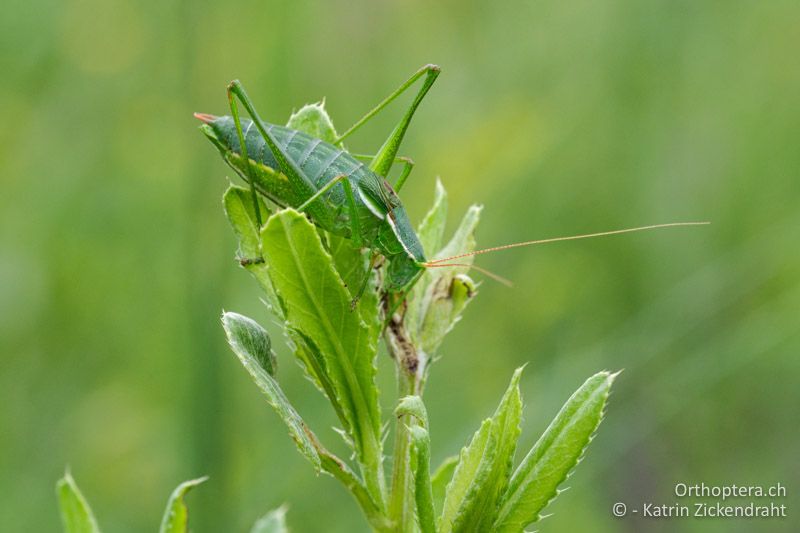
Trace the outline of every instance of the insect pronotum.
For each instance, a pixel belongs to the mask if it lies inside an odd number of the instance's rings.
[[[239,80],[232,81],[227,88],[231,116],[217,116],[199,113],[194,115],[204,123],[200,129],[218,149],[226,162],[250,185],[255,197],[256,192],[282,207],[291,207],[307,214],[314,224],[329,232],[349,238],[358,246],[371,248],[373,260],[380,254],[388,261],[385,284],[386,291],[402,297],[413,285],[426,268],[458,266],[469,266],[502,281],[503,279],[475,266],[454,262],[462,258],[505,249],[543,243],[633,232],[666,227],[700,225],[708,222],[685,222],[651,225],[575,236],[535,240],[499,246],[445,258],[426,260],[422,247],[397,193],[403,186],[413,167],[412,160],[397,156],[400,145],[417,108],[440,73],[439,66],[429,64],[421,68],[397,89],[331,143],[293,129],[263,122]],[[423,82],[410,106],[376,154],[366,164],[343,148],[342,141],[358,129],[419,80]],[[396,161],[405,164],[393,187],[385,178]],[[244,106],[252,120],[240,119],[237,100]],[[256,216],[260,226],[262,218],[256,201]]]

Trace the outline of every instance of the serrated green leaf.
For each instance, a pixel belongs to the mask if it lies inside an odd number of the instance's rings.
[[[435,185],[434,201],[432,206],[423,219],[418,228],[417,233],[420,242],[427,257],[432,257],[441,248],[446,223],[448,204],[447,193],[441,181],[437,177]]]
[[[223,323],[229,342],[235,353],[245,353],[254,358],[265,371],[272,376],[276,376],[277,366],[276,357],[271,347],[271,340],[265,329],[255,321],[247,317],[232,312],[223,314]]]
[[[432,492],[435,509],[440,516],[445,496],[447,486],[453,477],[453,474],[459,462],[459,455],[447,457],[438,468],[434,472],[431,478]]]
[[[260,230],[258,226],[251,189],[230,185],[223,196],[223,204],[225,212],[239,241],[239,255],[243,258],[255,259],[261,256],[260,245]],[[256,196],[263,219],[269,216],[270,212],[263,200],[257,194]]]
[[[466,306],[476,294],[476,285],[467,274],[468,266],[436,267],[428,268],[415,288],[406,317],[409,332],[419,351],[429,357],[434,355],[446,335],[460,319]],[[468,210],[450,241],[435,257],[448,257],[470,252],[475,249],[474,233],[480,218],[481,206],[471,206]],[[467,266],[472,263],[472,257],[466,257],[453,261]]]
[[[433,204],[418,227],[417,234],[424,251],[426,257],[432,257],[440,249],[446,223],[448,203],[446,190],[437,177],[435,188]],[[422,301],[427,288],[430,283],[430,275],[426,272],[415,285],[412,291],[405,317],[405,321],[409,328],[412,339],[417,337],[421,313],[423,308]]]
[[[417,395],[410,395],[402,398],[398,401],[398,405],[395,409],[395,416],[400,417],[404,415],[410,415],[416,418],[423,428],[428,428],[428,420],[427,411],[421,397]]]
[[[345,413],[340,401],[338,393],[327,370],[327,364],[324,356],[311,338],[301,331],[289,327],[287,332],[294,351],[310,379],[329,400],[338,418],[345,427],[348,436],[350,432],[349,418]],[[352,439],[347,441],[348,443],[352,443]]]
[[[462,449],[459,455],[459,460],[451,480],[447,486],[442,513],[438,522],[438,531],[445,533],[452,531],[453,523],[461,505],[471,486],[478,472],[485,453],[491,454],[491,447],[489,447],[492,425],[491,419],[485,419],[473,437],[468,446]]]
[[[264,346],[264,341],[251,342],[250,338],[262,334],[266,337],[266,333],[257,323],[246,317],[233,313],[227,312],[223,314],[222,321],[230,346],[254,381],[267,398],[267,400],[288,427],[290,435],[303,455],[310,460],[318,472],[321,466],[316,443],[306,425],[287,399],[277,382],[266,370],[260,361],[260,355],[252,351],[254,347]]]
[[[188,509],[184,500],[185,495],[194,487],[206,481],[208,477],[203,477],[181,483],[171,494],[166,507],[162,520],[160,528],[160,533],[186,533],[189,531],[188,526]]]
[[[277,296],[267,273],[267,266],[263,261],[258,223],[256,218],[252,192],[248,189],[232,185],[223,194],[223,204],[226,215],[239,242],[238,257],[242,266],[252,274],[262,288],[266,296],[266,301],[271,310],[280,320],[284,317],[282,305]],[[270,211],[260,197],[256,195],[261,211],[263,221],[270,215]]]
[[[442,531],[452,531],[461,533],[490,531],[498,512],[502,496],[507,488],[513,466],[513,460],[520,429],[522,405],[519,382],[523,368],[519,368],[514,373],[508,388],[490,422],[490,432],[485,450],[475,470],[470,483],[450,521],[443,517]],[[460,475],[457,469],[454,479]],[[446,502],[445,509],[449,508]]]
[[[285,307],[287,328],[300,332],[313,343],[325,362],[324,371],[341,407],[347,428],[351,433],[368,488],[377,500],[382,493],[382,455],[380,439],[380,414],[374,378],[376,371],[374,361],[378,347],[370,329],[361,318],[360,314],[351,310],[351,298],[316,230],[306,217],[291,209],[285,209],[270,217],[262,231],[262,246],[271,281]]]
[[[286,524],[286,514],[287,510],[285,506],[281,506],[280,508],[270,511],[256,522],[250,532],[251,533],[288,533],[288,528]]]
[[[63,527],[65,533],[99,533],[100,531],[97,522],[89,505],[69,472],[66,472],[63,478],[58,481],[56,485],[56,491],[58,497]]]
[[[315,103],[307,104],[298,111],[292,114],[287,124],[287,127],[301,131],[329,143],[334,144],[338,136],[334,127],[333,123],[324,107],[324,101]]]
[[[460,319],[466,305],[470,302],[477,292],[477,287],[474,281],[465,274],[458,273],[451,276],[447,275],[439,277],[429,287],[427,295],[427,309],[419,328],[418,342],[427,353],[436,353],[444,338]]]
[[[449,257],[473,251],[475,248],[475,241],[474,234],[478,225],[483,207],[479,205],[472,205],[468,209],[453,236],[444,248],[443,248],[435,255],[434,259]],[[466,257],[458,260],[459,263],[468,264],[472,263],[472,257]],[[466,272],[466,267],[455,267],[454,270],[462,273]]]
[[[565,480],[582,456],[601,420],[611,386],[617,374],[600,372],[587,380],[567,401],[558,414],[515,471],[503,500],[494,530],[499,532],[518,533],[526,526],[539,518],[542,510],[557,494],[557,487]]]

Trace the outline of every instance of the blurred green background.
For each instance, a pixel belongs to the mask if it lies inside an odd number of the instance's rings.
[[[514,250],[481,258],[479,264],[515,280],[513,291],[489,280],[443,348],[443,359],[433,370],[427,397],[432,424],[434,463],[457,451],[495,406],[515,366],[528,363],[522,389],[527,404],[521,446],[529,447],[568,395],[596,370],[624,368],[599,435],[540,531],[790,531],[800,509],[800,275],[800,65],[800,5],[796,1],[742,2],[651,1],[505,2],[321,2],[69,0],[7,0],[0,21],[0,98],[4,125],[0,130],[0,423],[0,522],[4,531],[57,531],[59,527],[53,484],[68,464],[107,532],[155,531],[168,493],[182,480],[208,473],[212,480],[188,496],[194,532],[246,531],[258,515],[287,501],[293,531],[350,532],[366,529],[350,497],[330,478],[316,478],[225,344],[218,317],[224,307],[270,322],[253,281],[233,260],[235,244],[219,203],[229,171],[199,132],[191,112],[224,113],[226,82],[241,78],[266,119],[283,123],[292,109],[323,97],[340,130],[348,126],[422,64],[436,61],[444,71],[415,119],[402,151],[418,163],[403,197],[413,220],[418,221],[431,201],[435,175],[449,188],[452,224],[472,201],[486,205],[478,244],[494,244],[661,222],[707,219],[714,225]],[[790,518],[785,520],[618,520],[610,515],[614,501],[672,503],[675,482],[786,485]],[[298,409],[332,442],[334,418],[281,345],[281,380]],[[348,142],[358,152],[376,150],[403,109],[400,104]],[[381,383],[387,415],[393,401],[392,367],[381,360]]]

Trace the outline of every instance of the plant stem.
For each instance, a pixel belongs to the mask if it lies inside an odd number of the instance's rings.
[[[373,439],[371,438],[365,441],[364,458],[364,462],[360,464],[362,476],[366,485],[367,490],[382,512],[385,510],[385,485],[383,467],[381,444],[379,439]]]
[[[391,491],[388,510],[390,518],[395,522],[397,532],[404,532],[411,531],[410,527],[413,522],[413,511],[410,507],[413,501],[411,497],[410,436],[408,425],[414,422],[409,415],[404,415],[397,418],[395,432],[393,459],[393,470]],[[413,381],[404,376],[402,371],[398,368],[398,393],[400,397],[413,393]]]
[[[414,522],[413,476],[411,471],[410,456],[411,436],[408,428],[416,422],[410,415],[403,415],[396,419],[392,481],[388,512],[389,517],[394,523],[396,533],[413,532]],[[420,382],[418,378],[419,362],[416,349],[407,336],[402,320],[394,315],[385,331],[385,340],[390,353],[396,363],[398,393],[398,397],[419,394],[419,386]]]

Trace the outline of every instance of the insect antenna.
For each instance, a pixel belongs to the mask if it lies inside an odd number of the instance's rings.
[[[463,267],[475,270],[500,283],[510,288],[513,287],[513,283],[509,280],[486,269],[473,264],[463,263],[437,263],[433,264],[427,263],[423,264],[428,268],[453,267]]]
[[[658,224],[615,230],[594,233],[552,238],[533,240],[503,245],[474,251],[443,258],[431,260],[421,264],[427,268],[442,266],[468,266],[451,263],[451,261],[467,257],[514,248],[563,241],[583,239],[629,233],[662,228],[688,226],[708,225],[711,222],[677,222],[673,223]]]

